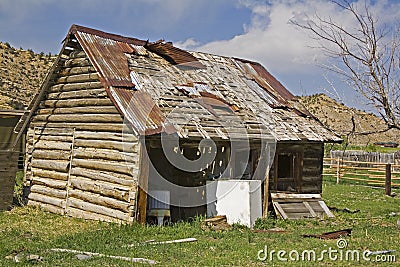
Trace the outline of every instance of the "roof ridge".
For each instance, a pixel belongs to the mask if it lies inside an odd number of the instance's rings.
[[[131,37],[128,37],[99,30],[75,24],[73,24],[70,29],[68,33],[74,34],[77,32],[81,32],[99,36],[107,39],[111,39],[115,41],[124,42],[130,44],[138,45],[143,46],[145,45],[147,41]]]

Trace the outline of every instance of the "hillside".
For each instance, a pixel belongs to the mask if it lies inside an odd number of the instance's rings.
[[[54,56],[41,54],[37,54],[30,50],[16,49],[12,47],[7,43],[0,42],[0,109],[22,109],[26,108],[32,98],[40,85],[55,58]]]
[[[26,108],[36,92],[52,64],[56,56],[35,53],[31,50],[15,49],[8,44],[0,42],[0,109],[22,109]],[[351,134],[353,127],[356,133],[374,132],[385,129],[384,123],[377,117],[373,114],[363,112],[338,103],[334,100],[323,94],[299,97],[299,99],[322,123],[342,136],[348,136],[349,143],[365,145],[373,143],[377,141],[400,141],[400,131],[395,130],[391,130],[385,133],[378,133],[365,135]]]
[[[378,133],[386,128],[383,121],[375,115],[371,113],[368,113],[340,104],[331,98],[324,94],[315,94],[317,95],[303,96],[299,98],[300,102],[325,125],[339,134],[339,135],[348,137],[349,143],[355,145],[365,145],[372,144],[375,142],[382,141],[384,142],[391,141],[400,142],[400,130],[390,130],[386,132]]]

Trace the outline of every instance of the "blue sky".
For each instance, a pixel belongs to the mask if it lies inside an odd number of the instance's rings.
[[[332,96],[348,105],[368,109],[358,97],[338,79],[316,65],[326,63],[327,58],[317,49],[310,48],[313,44],[309,36],[289,23],[289,19],[300,18],[306,14],[311,15],[317,13],[337,19],[350,28],[355,24],[344,12],[325,0],[161,0],[0,0],[0,41],[9,43],[17,48],[32,49],[36,52],[58,53],[63,39],[72,24],[78,24],[118,34],[154,41],[161,39],[172,41],[175,45],[188,49],[244,58],[260,62],[288,88],[294,95],[307,95],[322,92]],[[374,1],[372,9],[379,18],[381,23],[392,24],[400,17],[400,1]],[[359,0],[356,5],[365,1]]]

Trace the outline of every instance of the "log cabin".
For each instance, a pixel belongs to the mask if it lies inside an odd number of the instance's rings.
[[[264,216],[267,212],[269,192],[321,193],[322,187],[322,163],[325,143],[342,141],[337,135],[325,127],[299,103],[297,99],[259,63],[242,59],[180,49],[163,40],[152,42],[105,32],[73,24],[64,40],[61,51],[29,108],[30,112],[20,122],[20,129],[27,129],[27,144],[25,162],[25,183],[30,189],[28,204],[39,206],[52,212],[82,218],[126,223],[145,222],[154,196],[151,192],[168,192],[168,208],[172,222],[206,213],[207,182],[220,179],[260,180],[262,184],[262,203]]]

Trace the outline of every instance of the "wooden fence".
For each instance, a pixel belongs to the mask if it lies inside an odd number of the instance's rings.
[[[400,165],[387,163],[371,162],[367,162],[344,160],[340,158],[324,158],[324,163],[323,176],[335,179],[337,183],[344,182],[349,182],[374,186],[380,186],[385,187],[387,195],[391,195],[391,187],[400,187]]]

